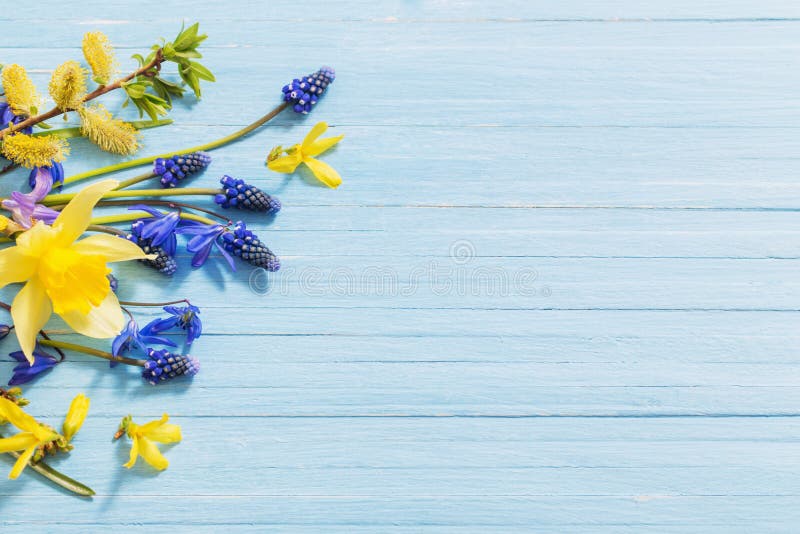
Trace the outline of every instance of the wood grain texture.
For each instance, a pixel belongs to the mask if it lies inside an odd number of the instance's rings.
[[[105,363],[77,354],[27,390],[34,414],[56,424],[76,392],[92,397],[92,412],[70,458],[57,464],[98,490],[92,502],[62,494],[32,477],[0,482],[0,525],[5,530],[80,532],[114,529],[137,531],[460,532],[791,532],[800,520],[800,380],[797,325],[800,308],[800,207],[798,106],[800,5],[784,0],[642,1],[309,1],[300,3],[90,0],[72,6],[47,0],[1,10],[0,62],[25,64],[42,89],[58,62],[80,57],[80,35],[91,28],[108,32],[123,58],[176,31],[183,20],[198,20],[209,35],[205,58],[220,82],[207,87],[202,101],[177,104],[172,127],[145,132],[143,153],[161,152],[208,141],[245,124],[271,106],[285,81],[329,62],[339,78],[310,118],[282,115],[267,128],[214,154],[214,164],[196,183],[211,185],[223,173],[239,176],[280,197],[286,207],[275,219],[244,218],[283,260],[283,271],[265,277],[245,266],[230,274],[219,260],[194,273],[181,253],[181,270],[170,283],[137,265],[119,266],[123,299],[154,300],[188,296],[203,309],[205,335],[191,348],[204,367],[194,381],[150,388],[129,369],[108,370]],[[315,120],[326,120],[346,141],[323,157],[345,176],[340,191],[319,188],[306,174],[288,178],[265,171],[263,161],[271,145],[297,142]],[[167,411],[183,426],[185,441],[169,449],[170,469],[158,475],[141,465],[124,471],[127,445],[109,442],[120,417],[130,412],[144,420]],[[117,160],[75,140],[68,175]],[[3,194],[21,185],[26,175],[19,171],[3,178]],[[78,340],[55,318],[49,326],[68,340]],[[0,360],[0,376],[8,376],[14,363]]]

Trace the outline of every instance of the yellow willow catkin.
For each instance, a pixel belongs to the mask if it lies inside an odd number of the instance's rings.
[[[27,116],[35,112],[42,101],[33,83],[28,76],[24,67],[17,64],[12,64],[3,68],[2,73],[2,82],[6,97],[6,99],[14,114],[19,115]]]
[[[101,32],[87,32],[83,37],[82,48],[85,59],[90,66],[95,80],[99,84],[104,85],[108,83],[114,75],[116,70],[116,61],[113,49],[106,35]]]
[[[82,68],[77,61],[67,61],[57,67],[54,71],[49,84],[49,92],[55,103],[60,109],[65,110],[76,109],[81,106],[87,91],[86,82],[86,70]]]
[[[32,136],[24,134],[7,135],[3,140],[2,149],[3,155],[12,162],[29,168],[37,166],[50,166],[52,161],[62,162],[69,153],[69,148],[66,140],[53,136]]]
[[[139,148],[138,137],[138,131],[131,125],[119,119],[114,119],[110,112],[100,104],[95,106],[81,108],[78,112],[82,120],[81,129],[83,134],[100,148],[105,151],[123,155],[134,154]]]

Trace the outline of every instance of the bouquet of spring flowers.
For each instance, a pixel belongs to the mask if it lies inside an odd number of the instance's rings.
[[[174,40],[156,43],[146,55],[134,54],[138,67],[126,75],[119,75],[117,58],[107,36],[95,31],[83,36],[84,63],[72,60],[55,67],[47,90],[55,106],[41,113],[43,99],[21,65],[5,65],[0,73],[6,101],[0,103],[0,152],[8,161],[4,172],[19,166],[29,168],[29,192],[16,191],[0,201],[0,287],[11,286],[15,292],[12,303],[0,302],[12,320],[0,326],[0,339],[16,340],[20,348],[9,353],[17,363],[6,389],[0,388],[0,451],[18,458],[9,476],[14,479],[27,467],[82,496],[94,494],[91,489],[53,469],[43,460],[48,456],[68,452],[89,410],[90,400],[81,394],[74,399],[59,430],[38,421],[23,410],[27,403],[19,387],[55,369],[71,350],[108,360],[111,368],[121,364],[138,368],[145,382],[155,385],[199,373],[199,360],[182,352],[168,333],[183,332],[187,347],[203,334],[199,308],[183,295],[168,302],[130,302],[117,297],[118,284],[109,264],[134,260],[169,277],[181,267],[175,259],[182,240],[196,269],[217,254],[235,271],[238,260],[273,273],[281,267],[278,257],[241,221],[232,221],[226,214],[235,209],[273,216],[282,208],[278,199],[243,180],[224,174],[214,188],[184,186],[212,163],[208,152],[253,132],[287,109],[303,115],[311,111],[336,77],[332,68],[324,67],[283,87],[281,104],[245,128],[210,143],[158,155],[121,161],[117,164],[66,177],[63,164],[69,153],[68,138],[85,137],[102,150],[125,156],[138,152],[142,128],[168,126],[172,101],[189,90],[199,99],[202,82],[216,81],[210,70],[200,63],[200,45],[206,38],[195,24],[181,30]],[[343,136],[322,137],[328,126],[321,121],[299,143],[270,150],[265,164],[274,172],[293,173],[302,164],[326,186],[334,188],[342,183],[338,172],[317,157],[338,143]],[[164,470],[169,464],[155,444],[181,441],[180,428],[167,417],[139,425],[129,415],[123,418],[114,438],[128,437],[132,441],[129,468],[141,457],[154,468]],[[76,334],[109,341],[107,351],[56,339],[44,329],[54,313]],[[129,122],[115,117],[96,99],[120,90],[145,120]],[[89,179],[143,165],[152,166],[147,172],[125,180]],[[161,306],[164,315],[142,325],[137,321],[136,308]],[[80,126],[54,128],[46,121],[76,116]],[[177,195],[210,199],[214,208],[175,200]],[[151,188],[132,188],[143,181],[158,184]],[[86,186],[71,192],[66,190],[78,181]],[[112,212],[99,216],[94,213],[96,206]],[[13,427],[19,431],[12,435],[5,429]]]

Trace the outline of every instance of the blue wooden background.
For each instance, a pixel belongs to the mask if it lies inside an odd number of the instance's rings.
[[[219,260],[195,273],[186,264],[167,286],[158,274],[133,265],[120,268],[122,297],[151,300],[188,296],[202,308],[206,334],[191,349],[204,366],[194,382],[148,387],[129,369],[108,370],[104,363],[77,356],[28,389],[32,413],[57,425],[75,393],[90,394],[93,409],[69,459],[57,464],[98,490],[92,501],[73,498],[30,476],[0,483],[0,525],[5,530],[80,532],[96,529],[218,531],[226,524],[242,530],[450,532],[473,531],[635,532],[792,531],[800,520],[800,410],[798,313],[800,309],[799,53],[800,5],[785,0],[635,1],[394,1],[228,2],[87,0],[83,2],[16,2],[0,11],[0,62],[26,64],[43,92],[53,66],[80,56],[80,37],[87,30],[107,31],[123,58],[177,32],[182,20],[202,22],[207,64],[219,77],[199,102],[177,104],[172,127],[146,132],[144,155],[215,139],[272,108],[284,83],[325,63],[335,66],[340,77],[312,115],[305,119],[285,114],[258,134],[214,153],[215,163],[195,184],[213,184],[222,173],[243,177],[281,198],[286,207],[275,220],[246,219],[283,260],[284,270],[265,280],[245,265],[230,275]],[[346,141],[324,158],[345,176],[340,191],[326,190],[303,176],[288,178],[266,171],[262,161],[273,144],[297,142],[316,120],[326,120]],[[118,421],[127,412],[144,421],[165,411],[183,426],[185,441],[166,452],[172,464],[165,473],[122,469],[129,445],[110,442]],[[76,140],[67,174],[117,161]],[[3,193],[21,185],[24,172],[3,177]],[[0,362],[0,374],[7,377],[13,364]]]

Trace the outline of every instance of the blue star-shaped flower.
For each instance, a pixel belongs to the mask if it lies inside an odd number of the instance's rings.
[[[181,328],[187,332],[186,343],[190,344],[196,339],[200,337],[202,332],[202,323],[199,317],[200,311],[198,307],[189,304],[183,307],[166,306],[162,309],[171,315],[168,317],[154,320],[149,323],[142,329],[142,333],[146,335],[156,335],[174,328]]]
[[[7,385],[12,386],[28,383],[41,374],[48,371],[60,362],[59,359],[43,350],[37,345],[33,352],[34,360],[33,365],[30,364],[22,351],[13,352],[9,354],[10,357],[20,363],[14,367],[12,376]]]

